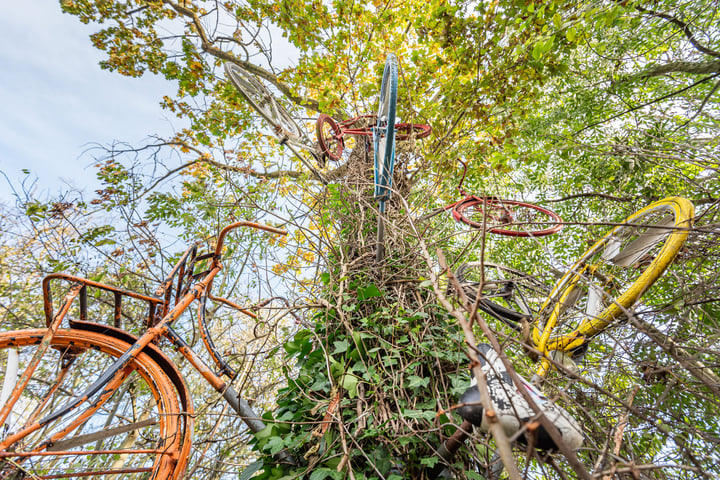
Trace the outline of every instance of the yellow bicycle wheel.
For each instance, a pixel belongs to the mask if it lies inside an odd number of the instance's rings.
[[[630,216],[591,247],[564,275],[557,283],[541,307],[541,312],[533,330],[533,341],[537,350],[544,354],[537,375],[544,376],[550,368],[551,352],[571,353],[583,347],[589,339],[598,334],[613,323],[625,317],[628,312],[670,265],[686,240],[693,221],[694,208],[691,202],[681,197],[670,197],[653,203]]]

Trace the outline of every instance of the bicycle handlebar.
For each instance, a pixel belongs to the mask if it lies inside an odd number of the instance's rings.
[[[225,236],[232,230],[236,228],[245,226],[260,230],[269,231],[267,232],[283,235],[287,235],[287,231],[270,226],[247,221],[239,221],[226,226],[220,233],[218,239],[215,250],[215,258],[219,258],[224,241]]]

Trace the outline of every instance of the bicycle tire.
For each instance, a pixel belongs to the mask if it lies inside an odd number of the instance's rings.
[[[192,420],[192,406],[187,399],[178,398],[174,376],[180,373],[170,374],[152,358],[162,354],[154,347],[148,346],[125,368],[121,386],[113,392],[102,392],[90,399],[79,408],[60,418],[53,418],[53,414],[78,395],[108,366],[130,348],[131,344],[119,338],[92,331],[60,329],[55,333],[17,401],[13,405],[0,446],[0,478],[16,475],[32,478],[109,478],[119,475],[124,479],[151,479],[173,480],[182,476],[186,466],[191,444]],[[0,333],[0,367],[4,366],[9,350],[19,350],[20,374],[33,362],[33,355],[38,351],[48,329],[29,329]],[[30,425],[43,426],[22,436],[16,435]],[[105,401],[98,401],[106,393]]]
[[[341,160],[344,147],[343,133],[341,129],[333,118],[326,114],[321,114],[316,121],[316,132],[318,141],[321,151],[328,159],[336,162]]]
[[[389,197],[391,191],[395,152],[395,125],[397,101],[398,71],[397,57],[391,53],[386,59],[380,91],[379,107],[375,127],[373,131],[375,162],[375,199],[380,202],[380,209],[384,212],[384,203]]]
[[[622,319],[664,272],[675,258],[686,240],[692,225],[694,208],[691,202],[681,197],[670,197],[654,203],[632,214],[598,241],[575,262],[556,284],[541,307],[541,313],[533,330],[533,340],[536,347],[544,356],[538,375],[543,376],[551,366],[547,358],[550,351],[559,351],[565,355],[586,347],[590,339],[600,333],[612,324]],[[559,329],[570,330],[569,334],[554,334]]]
[[[455,220],[466,224],[473,228],[486,229],[489,233],[515,237],[540,237],[557,233],[563,229],[562,219],[559,215],[546,208],[533,204],[525,202],[487,197],[470,196],[459,202],[453,207],[452,214]]]
[[[409,139],[413,136],[417,139],[425,138],[429,136],[432,130],[430,126],[425,124],[413,124],[401,123],[395,125],[396,135],[396,139],[402,141]]]
[[[303,132],[287,111],[277,102],[272,94],[258,78],[257,76],[234,64],[226,62],[224,65],[227,77],[245,99],[273,128],[278,136],[287,135],[291,135],[299,138],[303,138]]]
[[[547,296],[550,290],[543,282],[528,274],[506,266],[490,262],[477,262],[463,263],[457,270],[456,276],[469,300],[474,303],[477,297],[478,288],[482,282],[481,300],[478,305],[481,310],[516,330],[522,331],[522,321],[531,322],[537,313],[542,302]]]

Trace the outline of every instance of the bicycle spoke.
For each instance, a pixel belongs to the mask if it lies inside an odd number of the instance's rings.
[[[373,131],[375,162],[375,199],[379,201],[380,209],[384,213],[385,201],[389,198],[391,189],[394,164],[395,146],[395,122],[397,98],[397,59],[393,53],[387,57],[381,84],[379,107],[375,126]]]
[[[87,399],[77,408],[56,419],[51,414],[87,389],[90,384],[130,346],[126,343],[94,332],[59,330],[42,356],[3,428],[2,448],[0,452],[0,478],[16,473],[32,478],[75,478],[84,476],[109,477],[122,474],[123,478],[147,478],[148,471],[162,478],[172,478],[184,468],[185,461],[175,463],[181,448],[188,439],[185,424],[172,382],[146,354],[142,353],[127,368],[121,379],[122,387]],[[18,376],[32,359],[42,339],[44,329],[0,333],[0,361],[6,364],[14,349],[18,351]],[[33,429],[26,429],[30,425],[40,425]],[[16,438],[21,431],[29,432]]]
[[[242,95],[248,102],[271,126],[280,137],[288,134],[298,138],[304,138],[304,133],[290,115],[277,101],[270,91],[265,87],[260,79],[253,74],[234,64],[230,63],[225,63],[225,67],[226,75]]]

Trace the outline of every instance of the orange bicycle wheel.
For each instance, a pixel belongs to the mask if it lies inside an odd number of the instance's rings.
[[[60,330],[51,338],[49,348],[43,352],[41,344],[47,329],[31,329],[0,333],[0,383],[4,385],[0,408],[9,401],[11,407],[3,425],[0,446],[0,478],[80,478],[177,479],[184,473],[190,447],[191,422],[187,414],[193,411],[184,392],[178,393],[178,382],[182,382],[177,371],[167,372],[169,361],[154,347],[146,348],[122,371],[122,375],[65,415],[58,416],[57,412],[84,392],[120,356],[131,347],[127,341],[97,332],[81,330]],[[19,392],[24,382],[16,382],[27,370],[30,379]]]

